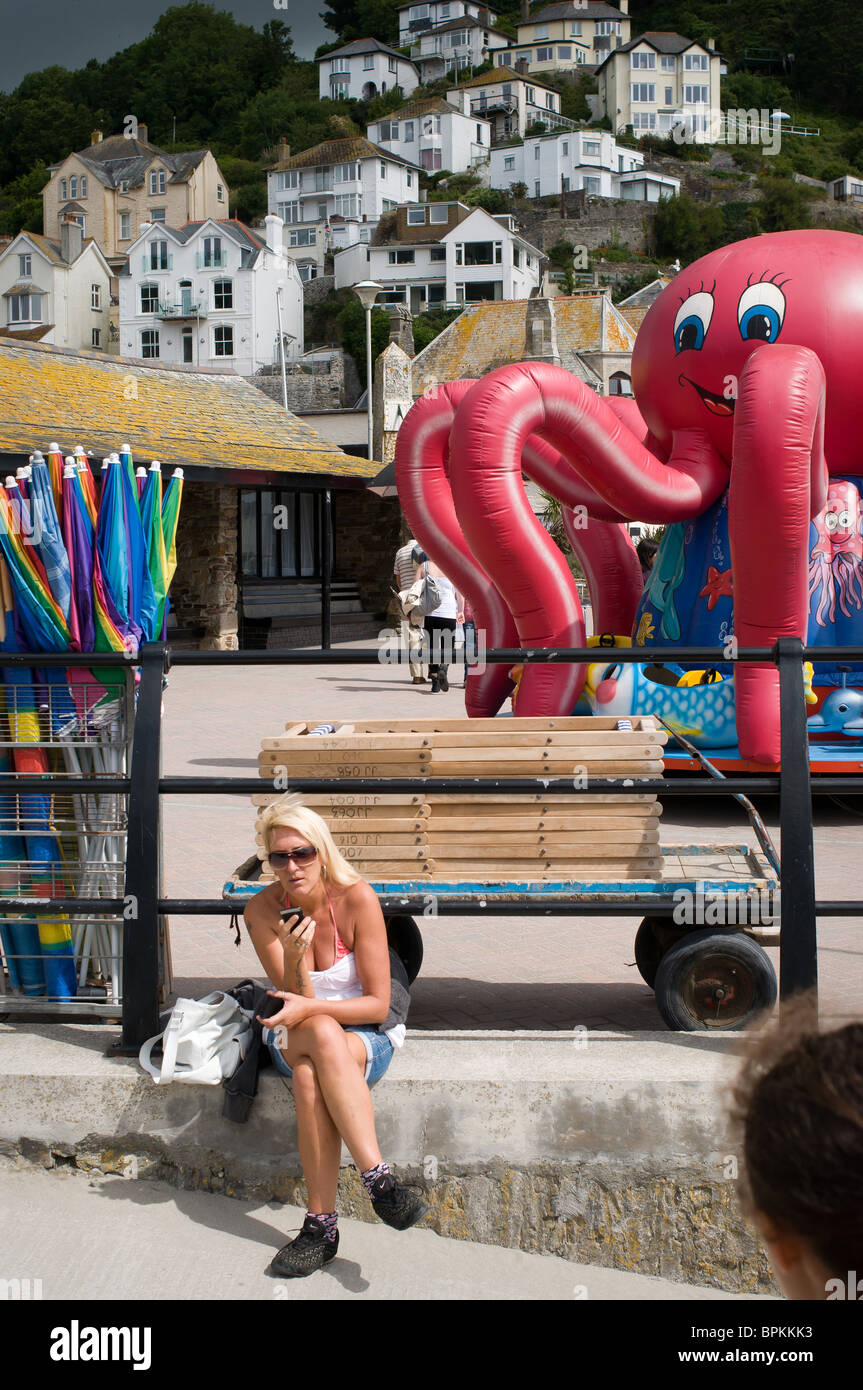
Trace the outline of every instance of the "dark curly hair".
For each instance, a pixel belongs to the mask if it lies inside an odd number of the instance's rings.
[[[732,1094],[731,1116],[742,1154],[741,1195],[748,1216],[761,1211],[782,1230],[804,1239],[830,1274],[863,1268],[863,1022],[853,1022],[829,1032],[819,1032],[816,1002],[806,993],[783,1005],[781,1019],[752,1039]]]

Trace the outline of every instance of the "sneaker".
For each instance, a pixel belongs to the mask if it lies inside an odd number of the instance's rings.
[[[335,1258],[339,1245],[338,1231],[334,1241],[326,1241],[323,1223],[308,1215],[297,1238],[280,1249],[266,1272],[279,1277],[304,1277],[318,1270]]]
[[[431,692],[434,693],[438,692],[440,688],[439,683],[437,678],[432,678],[431,683]]]
[[[427,1212],[427,1206],[414,1191],[404,1186],[390,1173],[384,1173],[372,1185],[370,1196],[376,1215],[386,1224],[398,1230],[407,1229],[420,1220]]]
[[[446,671],[442,669],[439,674],[439,682],[440,690],[445,692],[448,691],[449,687],[448,677]]]

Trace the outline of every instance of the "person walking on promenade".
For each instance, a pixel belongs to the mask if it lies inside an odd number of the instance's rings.
[[[447,667],[453,656],[455,628],[464,623],[464,606],[462,596],[440,568],[427,558],[419,568],[418,579],[430,575],[437,581],[442,597],[440,606],[423,619],[429,645],[429,675],[432,692],[449,690]]]
[[[422,638],[422,627],[410,621],[408,616],[401,612],[400,623],[402,649],[408,652],[410,676],[414,684],[424,683],[421,660]],[[397,592],[401,592],[410,588],[416,580],[419,558],[422,553],[415,541],[411,539],[396,552],[394,563],[394,574]]]
[[[428,1210],[417,1194],[394,1178],[378,1147],[370,1088],[382,1077],[405,1037],[406,991],[393,990],[386,928],[376,893],[341,855],[324,820],[293,796],[271,804],[260,817],[267,859],[277,879],[253,897],[244,910],[245,922],[256,953],[274,987],[269,993],[283,1001],[282,1010],[260,1023],[277,1072],[293,1081],[299,1149],[308,1196],[308,1210],[300,1235],[275,1255],[269,1272],[286,1277],[303,1277],[334,1259],[338,1249],[336,1202],[342,1141],[350,1152],[377,1216],[396,1230],[408,1229]],[[281,918],[292,907],[300,910],[292,921]]]

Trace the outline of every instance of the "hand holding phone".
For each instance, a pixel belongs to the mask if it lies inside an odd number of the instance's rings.
[[[300,960],[305,954],[314,937],[315,929],[315,921],[306,916],[302,908],[288,907],[280,911],[278,934],[286,955]]]

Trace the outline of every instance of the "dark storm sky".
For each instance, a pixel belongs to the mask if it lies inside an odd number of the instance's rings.
[[[102,61],[119,50],[146,37],[156,20],[175,0],[55,0],[0,0],[0,91],[12,91],[27,73],[56,64],[72,69],[82,67],[92,56]],[[215,8],[231,12],[237,20],[260,30],[269,19],[279,18],[291,27],[295,52],[306,59],[312,56],[317,45],[334,38],[333,32],[325,29],[318,13],[324,8],[322,0],[288,0],[287,8],[276,8],[272,0],[245,0],[244,4],[215,0]]]

